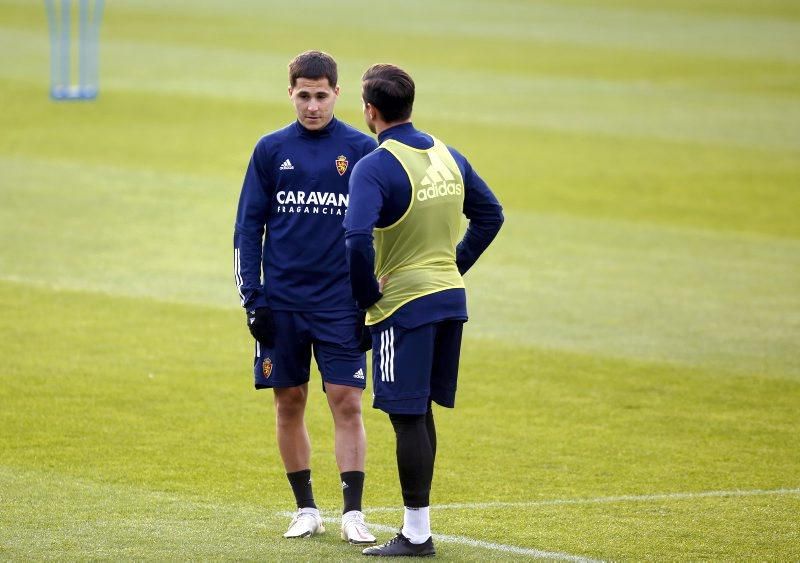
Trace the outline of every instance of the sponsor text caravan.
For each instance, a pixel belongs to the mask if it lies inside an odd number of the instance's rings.
[[[298,213],[332,215],[342,215],[346,209],[348,204],[348,194],[343,194],[332,192],[289,190],[278,191],[275,195],[277,203],[277,212],[282,213]]]

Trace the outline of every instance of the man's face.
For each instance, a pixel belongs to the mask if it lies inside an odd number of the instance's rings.
[[[307,130],[318,130],[323,128],[332,120],[335,103],[338,97],[339,91],[338,84],[334,89],[330,85],[328,79],[323,77],[319,79],[298,78],[294,86],[289,87],[289,95],[295,107],[298,120]]]

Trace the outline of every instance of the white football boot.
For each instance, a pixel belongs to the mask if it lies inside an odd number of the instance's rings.
[[[370,544],[374,544],[376,541],[375,537],[370,533],[365,522],[365,517],[362,512],[354,510],[343,514],[342,519],[341,536],[342,540],[347,541],[351,544],[357,545]]]
[[[305,538],[313,535],[325,533],[325,529],[318,509],[314,508],[300,508],[294,516],[287,531],[284,535],[285,538]]]

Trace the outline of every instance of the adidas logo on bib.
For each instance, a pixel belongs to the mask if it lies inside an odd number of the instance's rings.
[[[455,177],[436,153],[430,153],[431,164],[427,169],[425,175],[420,182],[421,186],[416,195],[418,200],[421,202],[434,198],[452,195],[460,196],[463,190],[463,186],[457,182]]]

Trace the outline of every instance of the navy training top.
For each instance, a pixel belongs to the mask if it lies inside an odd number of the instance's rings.
[[[381,298],[374,272],[373,227],[387,227],[401,218],[411,202],[412,188],[407,174],[396,157],[386,150],[375,150],[356,165],[350,178],[350,199],[344,222],[348,261],[353,294],[360,308],[366,309]],[[448,147],[463,177],[465,192],[463,212],[469,221],[467,231],[456,249],[456,265],[463,276],[496,236],[504,220],[500,204],[488,186],[474,170],[465,157],[452,147]],[[407,328],[447,319],[467,319],[465,290],[459,288],[446,290],[420,297],[402,306],[380,325],[395,323]],[[428,149],[434,145],[431,136],[417,129],[409,122],[382,131],[379,136],[379,143],[390,138],[417,149]]]
[[[268,306],[276,310],[307,311],[356,310],[356,305],[349,286],[342,220],[348,204],[348,181],[356,162],[378,146],[374,139],[335,118],[320,131],[310,131],[297,122],[264,136],[257,142],[245,175],[238,206],[234,235],[235,276],[242,306],[247,309]]]

